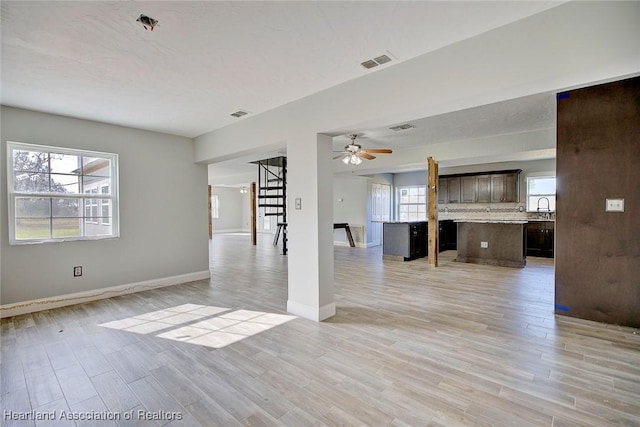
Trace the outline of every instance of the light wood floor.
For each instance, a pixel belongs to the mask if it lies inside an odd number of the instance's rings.
[[[320,425],[369,426],[511,426],[599,426],[640,425],[640,331],[553,315],[553,265],[551,260],[530,258],[525,270],[455,263],[451,252],[441,254],[441,267],[432,270],[423,259],[411,262],[382,261],[380,248],[362,249],[335,247],[337,316],[321,324],[297,318],[220,348],[178,341],[189,335],[174,332],[197,330],[196,323],[225,324],[224,315],[202,306],[285,314],[287,287],[286,260],[265,236],[256,248],[249,245],[247,236],[215,235],[211,248],[212,279],[85,304],[2,320],[2,411],[70,411],[74,414],[125,413],[132,410],[164,416],[165,421],[108,421],[8,421],[4,412],[2,425],[58,425],[101,426],[114,425],[293,426]],[[163,331],[130,331],[99,325],[140,316],[148,319],[167,310],[193,310],[167,327],[174,339],[158,337]],[[173,412],[181,414],[181,420],[166,421]]]

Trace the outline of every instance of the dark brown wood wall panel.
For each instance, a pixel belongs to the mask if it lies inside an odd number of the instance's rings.
[[[640,327],[640,77],[562,93],[557,96],[557,187],[556,244],[556,278],[555,293],[556,313],[603,322],[636,327]],[[624,198],[625,209],[623,213],[605,211],[606,198]]]

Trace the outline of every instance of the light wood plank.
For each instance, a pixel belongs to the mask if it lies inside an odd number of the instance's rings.
[[[254,248],[244,237],[220,234],[211,241],[212,281],[201,281],[2,320],[2,403],[8,408],[21,411],[69,406],[73,411],[132,410],[167,407],[183,411],[185,418],[165,425],[336,425],[340,424],[409,426],[506,425],[566,426],[575,425],[640,425],[640,337],[637,330],[553,315],[553,260],[530,258],[524,270],[454,263],[455,251],[441,252],[437,269],[431,268],[425,259],[402,263],[383,261],[380,249],[335,248],[336,316],[321,323],[295,319],[219,349],[160,338],[154,333],[143,334],[107,328],[98,325],[173,307],[195,304],[284,314],[287,298],[287,259],[264,238]],[[154,421],[137,421],[120,425],[160,425]],[[236,330],[256,329],[250,325]]]

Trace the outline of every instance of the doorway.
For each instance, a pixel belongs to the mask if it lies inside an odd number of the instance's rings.
[[[390,221],[391,205],[391,185],[387,184],[373,183],[372,185],[371,218],[371,246],[377,246],[382,244],[382,221]]]

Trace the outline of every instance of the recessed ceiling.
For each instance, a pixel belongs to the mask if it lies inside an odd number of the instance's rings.
[[[334,138],[334,146],[339,147],[349,142],[348,133],[358,133],[360,142],[370,147],[388,146],[396,150],[435,144],[476,139],[497,135],[513,134],[537,130],[554,128],[556,124],[555,99],[555,93],[534,95],[430,117],[413,120],[405,122],[415,127],[399,131],[390,130],[390,126],[383,126],[379,128],[356,130]]]
[[[246,119],[231,117],[230,113],[247,108],[254,115],[309,95],[515,21],[557,5],[562,2],[426,2],[177,2],[40,2],[2,1],[2,104],[191,137]],[[395,59],[391,62],[367,71],[360,64],[365,60],[378,57],[388,51]],[[135,21],[141,14],[153,17],[159,21],[153,31],[147,31]]]

